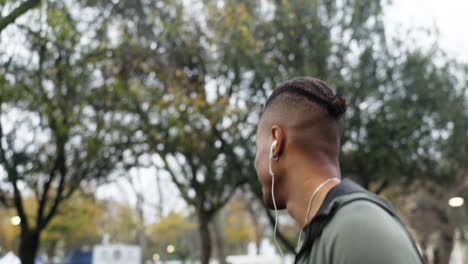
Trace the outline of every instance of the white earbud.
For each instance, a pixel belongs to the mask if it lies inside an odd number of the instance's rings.
[[[277,140],[274,140],[272,143],[270,150],[270,160],[277,160],[278,158],[278,156],[274,156],[273,153],[274,149],[277,145]]]

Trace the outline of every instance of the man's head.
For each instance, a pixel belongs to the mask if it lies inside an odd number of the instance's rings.
[[[270,153],[272,149],[272,169],[275,175],[275,196],[277,201],[278,209],[285,209],[287,196],[293,187],[287,184],[292,181],[287,177],[296,177],[295,182],[301,181],[298,177],[305,179],[309,177],[327,177],[332,175],[323,175],[334,170],[339,170],[338,158],[340,143],[340,132],[342,124],[342,116],[346,110],[346,100],[340,96],[326,83],[318,79],[301,77],[289,81],[279,86],[268,99],[265,105],[258,125],[256,139],[257,150],[255,164],[258,176],[261,183],[265,203],[272,209],[271,188],[272,178],[269,172]],[[305,175],[297,175],[302,167],[313,171]],[[296,175],[291,174],[295,169]],[[274,140],[276,144],[272,147]]]

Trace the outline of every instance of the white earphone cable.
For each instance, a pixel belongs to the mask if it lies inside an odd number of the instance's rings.
[[[337,183],[341,182],[339,179],[335,178],[332,178],[328,179],[319,185],[314,191],[309,200],[308,207],[308,209],[305,217],[304,224],[307,224],[309,219],[309,216],[311,208],[312,202],[313,200],[320,190],[322,188],[327,184],[332,181],[339,182]],[[300,246],[301,239],[302,237],[303,229],[301,228],[298,239],[297,246],[298,251],[300,249],[299,245]]]
[[[276,246],[282,258],[282,262],[284,263],[284,255],[282,250],[277,240],[276,236],[278,225],[278,216],[277,207],[274,194],[274,181],[275,179],[274,174],[272,170],[273,150],[276,145],[275,140],[272,145],[271,147],[269,161],[269,172],[272,177],[272,183],[271,192],[272,198],[275,214],[275,221],[273,237]]]

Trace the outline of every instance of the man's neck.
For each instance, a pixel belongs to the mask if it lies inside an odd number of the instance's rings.
[[[329,191],[339,183],[332,180],[327,183],[320,188],[310,204],[310,210],[307,221],[305,218],[309,207],[310,198],[321,184],[334,177],[339,177],[339,169],[329,169],[312,170],[309,168],[305,168],[301,171],[298,167],[294,172],[294,176],[290,177],[288,175],[288,190],[286,204],[288,213],[293,217],[300,227],[305,227],[317,213]]]

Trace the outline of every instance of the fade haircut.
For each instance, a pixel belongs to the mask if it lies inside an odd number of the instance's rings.
[[[345,98],[337,93],[330,85],[321,80],[309,77],[297,77],[282,84],[270,95],[263,109],[262,114],[267,111],[267,109],[273,106],[279,106],[288,108],[290,107],[294,107],[299,103],[304,103],[304,99],[308,102],[313,102],[312,110],[321,112],[330,118],[336,120],[341,126],[341,118],[346,111],[347,107],[347,103]],[[308,106],[312,106],[309,103]]]

